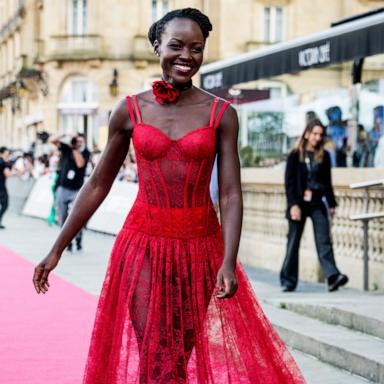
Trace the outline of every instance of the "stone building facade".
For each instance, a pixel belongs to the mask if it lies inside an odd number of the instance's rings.
[[[229,57],[269,44],[302,36],[327,28],[332,21],[370,10],[384,5],[384,1],[364,0],[192,0],[132,0],[128,1],[106,0],[0,0],[0,143],[15,148],[27,149],[34,140],[38,131],[59,132],[84,131],[90,146],[97,145],[102,146],[105,141],[108,115],[119,98],[147,87],[151,80],[160,76],[159,66],[146,38],[147,30],[152,21],[171,9],[190,6],[199,8],[211,18],[214,28],[206,49],[206,62]],[[343,67],[334,72],[324,71],[322,80],[317,74],[305,73],[306,82],[323,84],[328,81],[331,86],[343,80]],[[295,82],[288,77],[280,79],[296,91],[300,91],[300,82]]]

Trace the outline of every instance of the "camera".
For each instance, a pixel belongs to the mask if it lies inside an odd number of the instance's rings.
[[[76,148],[78,143],[77,138],[77,136],[76,136],[72,138],[71,141],[71,146],[75,148]]]

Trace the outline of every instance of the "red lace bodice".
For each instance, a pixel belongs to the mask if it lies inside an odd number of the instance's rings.
[[[185,238],[199,237],[216,232],[219,228],[216,216],[212,206],[209,191],[210,178],[216,152],[216,130],[220,120],[229,102],[223,102],[216,116],[220,99],[216,97],[212,106],[209,122],[206,126],[197,128],[176,139],[172,139],[158,128],[143,122],[139,109],[136,96],[126,98],[131,118],[134,126],[133,135],[133,144],[135,149],[137,162],[139,183],[139,192],[135,203],[125,223],[125,227],[158,236]]]

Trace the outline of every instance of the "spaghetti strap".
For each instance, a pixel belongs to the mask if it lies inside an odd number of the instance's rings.
[[[131,102],[131,98],[130,96],[126,96],[126,101],[130,116],[133,126],[136,127],[136,124],[137,126],[135,115],[132,106]]]
[[[142,122],[141,116],[137,100],[137,96],[135,95],[131,98],[133,99],[133,103],[136,114],[138,124],[141,124]]]
[[[214,125],[214,129],[216,129],[218,126],[220,122],[222,116],[226,109],[230,103],[229,101],[225,101],[222,105],[216,118]]]
[[[217,106],[220,98],[216,97],[213,104],[211,109],[211,113],[210,117],[209,126],[212,127],[213,125],[216,112]]]

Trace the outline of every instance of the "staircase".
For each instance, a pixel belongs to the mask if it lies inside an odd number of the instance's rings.
[[[267,316],[282,338],[292,351],[293,355],[309,384],[341,384],[384,383],[384,293],[365,292],[346,288],[333,293],[327,292],[324,284],[308,283],[301,283],[296,292],[288,293],[282,293],[279,286],[277,274],[269,271],[247,267],[246,270],[258,298]]]
[[[371,317],[370,313],[364,314],[353,308],[353,301],[349,306],[344,303],[311,303],[305,300],[282,298],[278,299],[266,300],[263,306],[265,313],[288,346],[316,358],[322,362],[326,363],[359,376],[373,383],[384,383],[384,321],[377,316]],[[383,298],[379,296],[375,299],[371,297],[372,307],[377,300],[378,311],[382,310],[384,302]]]

